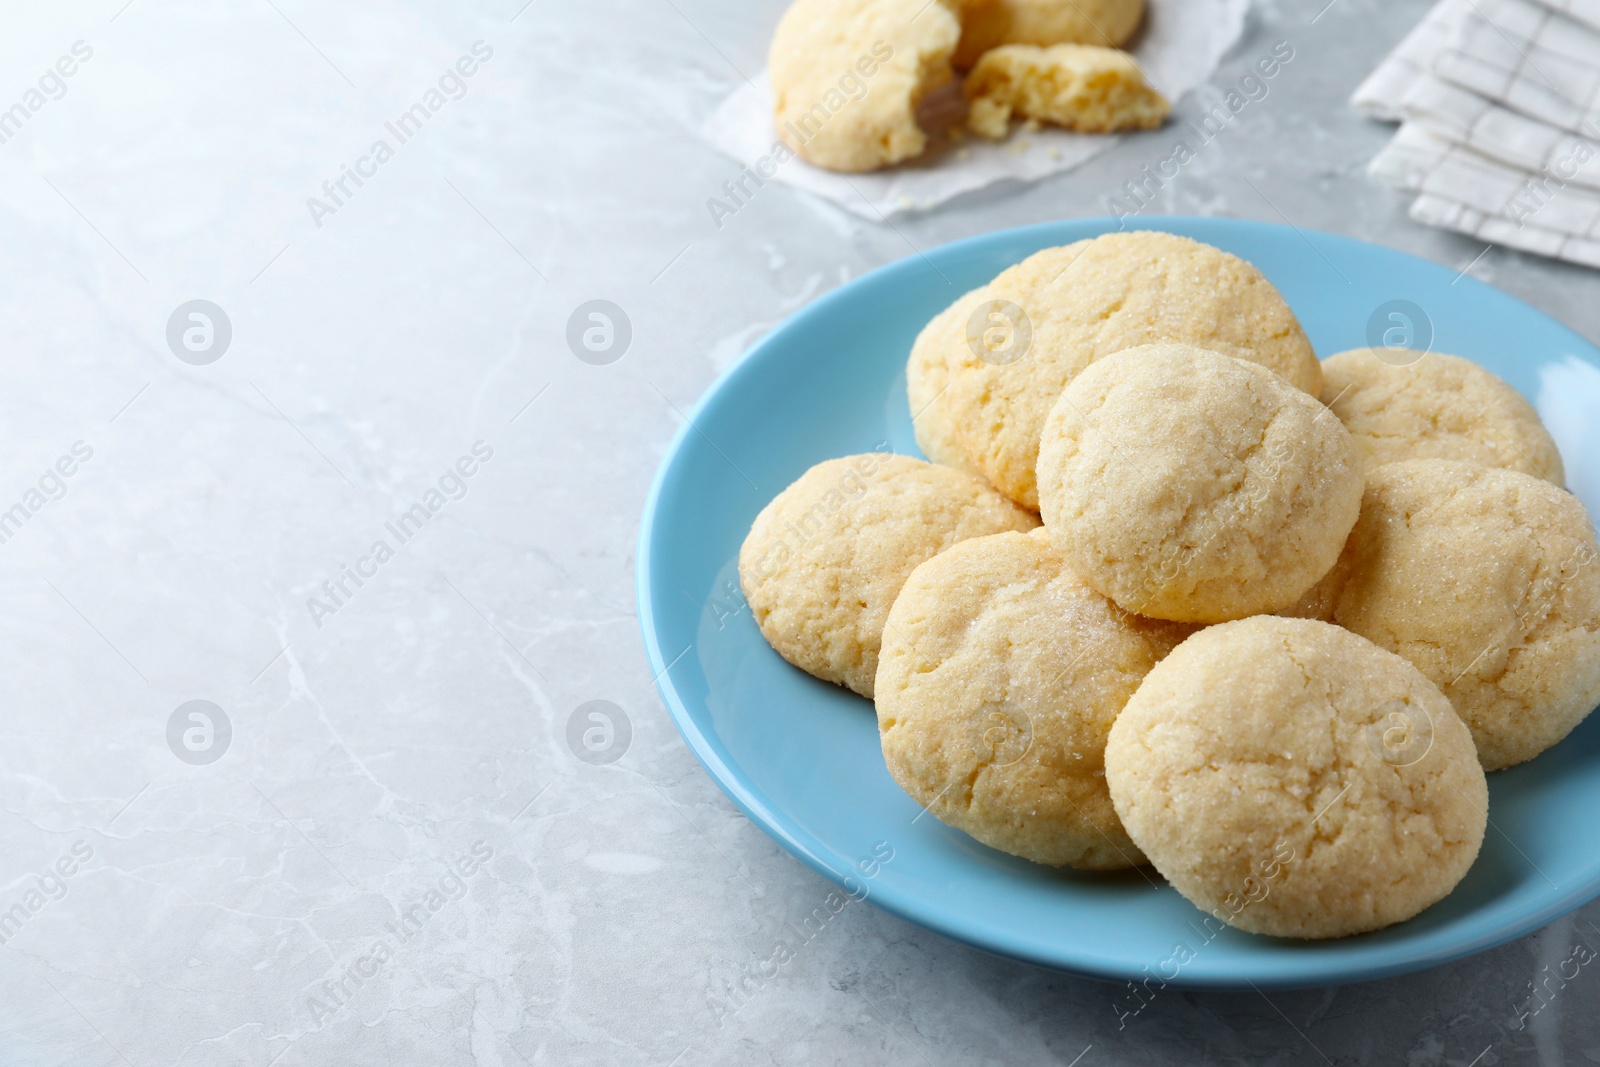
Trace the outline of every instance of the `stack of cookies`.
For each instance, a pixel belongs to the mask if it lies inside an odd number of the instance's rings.
[[[1588,514],[1562,486],[1562,459],[1533,409],[1511,388],[1472,362],[1441,354],[1358,349],[1318,362],[1301,326],[1277,290],[1252,265],[1215,248],[1161,232],[1124,232],[1041,251],[958,300],[922,330],[907,365],[916,439],[933,462],[877,453],[819,463],[760,512],[740,554],[741,581],[764,637],[791,664],[875,700],[884,757],[894,779],[931,814],[989,846],[1043,864],[1102,871],[1150,863],[1196,906],[1240,930],[1325,939],[1372,930],[1409,918],[1451,892],[1477,857],[1487,821],[1486,773],[1529,760],[1561,740],[1600,702],[1600,555]]]
[[[769,56],[776,128],[786,145],[810,164],[841,172],[871,171],[922,155],[928,139],[917,118],[918,105],[964,70],[969,129],[987,138],[1004,138],[1013,117],[1059,125],[1085,133],[1157,128],[1170,112],[1170,103],[1148,83],[1132,57],[1117,48],[1133,36],[1144,17],[1145,0],[795,0],[777,27]]]

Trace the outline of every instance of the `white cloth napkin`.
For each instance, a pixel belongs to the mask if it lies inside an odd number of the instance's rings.
[[[1585,22],[1596,29],[1600,29],[1600,0],[1538,0],[1553,11],[1558,11],[1575,22]]]
[[[1410,212],[1415,220],[1536,253],[1600,267],[1600,0],[1442,0],[1354,93],[1351,103],[1376,118],[1404,123],[1392,142],[1373,161],[1368,172],[1379,181],[1420,194]]]
[[[1548,168],[1554,174],[1591,187],[1600,188],[1600,150],[1590,150],[1591,140],[1496,104],[1472,92],[1429,75],[1421,75],[1404,94],[1401,107],[1407,119],[1402,131],[1416,130],[1466,148],[1507,165],[1537,174]]]
[[[1475,236],[1487,243],[1501,245],[1552,258],[1557,258],[1600,269],[1600,241],[1545,228],[1530,222],[1517,223],[1504,217],[1485,213],[1454,200],[1431,194],[1423,194],[1414,201],[1409,213],[1418,222]]]
[[[1539,0],[1546,6],[1565,14],[1574,20],[1585,23],[1600,30],[1600,0]]]
[[[1394,187],[1425,194],[1414,203],[1410,215],[1419,221],[1472,234],[1490,242],[1600,267],[1600,190],[1572,184],[1559,188],[1533,179],[1528,172],[1485,157],[1459,145],[1432,136],[1408,122],[1372,163],[1368,173]],[[1600,154],[1590,159],[1591,180],[1600,181]]]
[[[929,151],[921,158],[871,174],[838,174],[792,159],[782,164],[772,179],[810,192],[859,215],[873,220],[937,206],[961,194],[1007,180],[1030,182],[1076,167],[1118,142],[1117,136],[1079,134],[1044,126],[1033,132],[1015,132],[1009,140],[996,143],[969,136],[956,141],[941,135],[930,136]],[[1152,85],[1174,102],[1207,80],[1243,31],[1250,0],[1149,0],[1146,22],[1131,50]],[[751,82],[737,89],[715,111],[701,132],[712,145],[748,167],[770,154],[777,136],[772,124],[769,73],[764,69]],[[932,117],[932,126],[951,121],[961,112],[959,94],[947,94],[948,108]]]
[[[1403,102],[1408,90],[1417,80],[1430,74],[1435,57],[1449,46],[1462,22],[1471,12],[1471,0],[1441,0],[1383,61],[1380,65],[1357,89],[1351,99],[1352,104],[1377,119],[1399,122],[1406,118]]]

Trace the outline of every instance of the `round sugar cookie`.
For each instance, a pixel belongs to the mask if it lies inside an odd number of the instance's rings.
[[[927,136],[917,123],[916,107],[924,95],[951,80],[950,61],[961,32],[953,0],[795,0],[779,21],[768,55],[776,130],[783,143],[808,162],[837,172],[871,171],[922,154]]]
[[[1100,870],[1133,866],[1145,862],[1117,820],[1104,779],[1103,747],[1112,723],[1143,677],[1191,628],[1130,616],[1088,587],[1056,553],[1043,530],[1027,533],[1006,533],[965,541],[920,565],[908,578],[888,617],[876,683],[876,703],[884,760],[899,785],[940,820],[995,848],[1043,864]]]
[[[1209,916],[1202,924],[1214,932],[1224,923],[1253,933],[1302,938],[1332,938],[1374,930],[1408,919],[1447,895],[1460,882],[1478,854],[1486,828],[1488,793],[1470,734],[1437,687],[1403,659],[1339,627],[1317,621],[1260,616],[1209,628],[1186,640],[1149,673],[1112,727],[1106,753],[1108,788],[1129,835],[1175,888]]]
[[[948,402],[948,354],[966,342],[969,322],[977,309],[988,300],[986,287],[980,287],[960,297],[925,326],[914,343],[907,364],[907,393],[916,441],[923,452],[933,462],[962,469],[976,474],[980,473],[963,450]]]
[[[1132,37],[1142,21],[1146,0],[960,0],[962,34],[953,63],[960,69],[971,68],[985,51],[1007,44],[1039,45],[1076,44],[1118,47]]]
[[[1472,361],[1451,355],[1376,349],[1357,349],[1337,354],[1324,361],[1322,398],[1351,432],[1365,469],[1409,459],[1451,459],[1516,470],[1563,486],[1564,474],[1561,455],[1532,405],[1509,385]],[[1414,361],[1396,364],[1397,357]]]
[[[1136,614],[1178,621],[1212,623],[1290,608],[1333,568],[1360,509],[1362,479],[1348,432],[1317,400],[1262,367],[1190,345],[1150,345],[1126,350],[1093,363],[1064,389],[1045,424],[1038,468],[1042,513],[1053,542],[1093,587]]]
[[[1016,334],[1027,337],[1027,346],[1007,345],[997,357],[983,346],[954,344],[948,358],[947,404],[965,451],[992,484],[1028,508],[1039,507],[1035,470],[1043,422],[1064,386],[1096,360],[1126,348],[1153,343],[1190,343],[1263,365],[1315,398],[1321,387],[1321,370],[1303,330],[1277,290],[1250,264],[1216,248],[1157,230],[1115,233],[1040,252],[1001,273],[987,287],[1001,317],[1015,320]]]
[[[1530,759],[1562,740],[1600,701],[1600,554],[1589,518],[1578,499],[1547,481],[1523,473],[1446,460],[1410,460],[1369,470],[1361,514],[1339,563],[1347,575],[1337,598],[1333,621],[1408,659],[1441,689],[1471,730],[1484,768],[1495,771]]]
[[[968,537],[1036,528],[1039,522],[974,475],[904,456],[871,453],[826,461],[808,470],[760,511],[740,550],[739,567],[741,586],[764,637],[785,660],[818,677],[871,698],[884,621],[906,577],[918,564]]]

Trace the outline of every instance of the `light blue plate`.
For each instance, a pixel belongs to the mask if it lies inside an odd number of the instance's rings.
[[[644,514],[638,561],[638,599],[645,644],[662,696],[687,743],[719,785],[753,822],[817,871],[903,917],[987,950],[1095,976],[1141,980],[1155,974],[1188,986],[1287,986],[1352,982],[1434,966],[1528,933],[1600,894],[1600,853],[1593,830],[1600,813],[1600,714],[1532,763],[1491,776],[1491,828],[1476,866],[1452,896],[1411,921],[1378,933],[1327,943],[1276,940],[1202,926],[1202,915],[1151,871],[1096,875],[1054,871],[993,851],[928,816],[891,779],[882,760],[871,703],[791,668],[764,643],[739,592],[735,562],[740,545],[757,511],[813,463],[889,443],[895,451],[917,455],[905,397],[904,363],[919,328],[956,297],[1038,250],[1116,229],[1112,220],[1076,220],[1000,232],[929,251],[873,272],[818,300],[770,333],[707,393],[663,461]],[[1425,342],[1430,328],[1434,349],[1476,359],[1538,403],[1563,449],[1571,485],[1600,513],[1600,351],[1567,328],[1501,292],[1431,263],[1351,239],[1254,222],[1170,217],[1145,220],[1140,227],[1183,234],[1233,252],[1257,265],[1288,299],[1321,356],[1368,344],[1369,322]]]

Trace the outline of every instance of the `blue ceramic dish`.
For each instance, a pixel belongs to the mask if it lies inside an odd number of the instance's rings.
[[[1477,863],[1455,893],[1409,922],[1372,934],[1325,943],[1278,940],[1204,926],[1201,914],[1150,871],[1095,875],[1051,870],[995,852],[928,816],[891,780],[881,757],[871,703],[790,667],[766,646],[738,589],[736,553],[757,511],[808,467],[820,460],[882,447],[918,456],[905,399],[905,360],[917,331],[954,298],[1036,251],[1116,229],[1111,219],[1045,223],[958,242],[879,269],[818,300],[771,332],[709,390],[666,455],[647,503],[639,545],[637,591],[645,646],[663,698],[684,738],[711,776],[752,821],[812,868],[905,918],[996,953],[1109,979],[1167,979],[1173,985],[1282,987],[1351,982],[1431,967],[1526,934],[1600,894],[1600,852],[1592,829],[1600,815],[1600,715],[1536,761],[1491,776],[1491,827]],[[1322,357],[1382,338],[1474,358],[1536,402],[1562,448],[1570,486],[1600,515],[1600,425],[1600,350],[1554,320],[1492,287],[1423,260],[1351,239],[1257,222],[1171,217],[1142,220],[1140,227],[1184,234],[1254,262],[1283,293]]]

